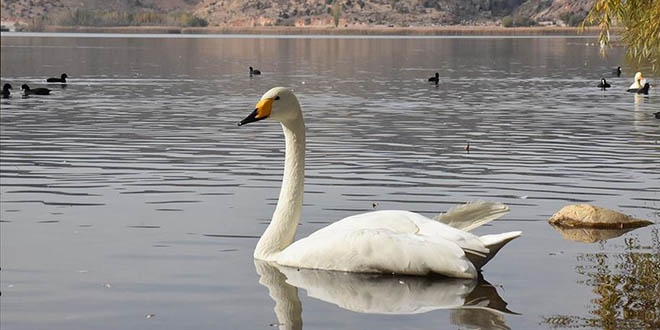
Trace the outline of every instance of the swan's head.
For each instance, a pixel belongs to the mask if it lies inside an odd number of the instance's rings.
[[[23,84],[21,87],[21,90],[28,90],[30,89],[28,85],[27,84]]]
[[[642,79],[643,79],[642,73],[640,72],[636,72],[634,79],[634,81],[638,81]]]
[[[268,118],[284,123],[292,120],[296,120],[302,117],[300,106],[296,97],[289,89],[282,87],[275,87],[265,93],[257,104],[254,111],[244,119],[239,122],[237,126],[241,126],[253,122],[259,121]]]

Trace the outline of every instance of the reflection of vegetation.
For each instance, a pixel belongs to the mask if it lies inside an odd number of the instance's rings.
[[[614,255],[603,253],[586,254],[578,257],[578,261],[583,263],[577,267],[577,272],[587,278],[584,283],[593,287],[593,291],[598,297],[592,300],[594,307],[590,312],[594,317],[582,317],[561,315],[544,318],[543,322],[555,328],[590,328],[595,327],[609,330],[644,329],[660,329],[660,298],[658,294],[660,290],[660,241],[658,229],[652,229],[652,246],[642,246],[637,237],[627,238],[625,242],[625,249],[623,253]]]

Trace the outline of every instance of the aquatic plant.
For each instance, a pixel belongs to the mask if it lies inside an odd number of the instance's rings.
[[[660,290],[660,237],[658,228],[651,230],[651,246],[643,246],[637,236],[626,238],[623,253],[615,254],[601,252],[584,254],[577,257],[579,264],[576,268],[577,273],[587,278],[581,283],[592,287],[596,297],[591,302],[590,316],[556,315],[543,318],[542,323],[554,328],[599,328],[609,330],[660,329],[660,300],[657,295]]]

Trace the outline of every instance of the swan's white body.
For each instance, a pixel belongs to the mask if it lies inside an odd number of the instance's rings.
[[[629,90],[633,90],[632,89],[636,90],[643,87],[646,82],[646,80],[643,76],[641,72],[636,72],[634,79],[634,82],[629,86]]]
[[[495,235],[477,236],[467,232],[502,215],[509,210],[505,205],[494,203],[484,203],[468,204],[434,220],[412,212],[404,211],[376,211],[347,217],[315,232],[307,237],[294,242],[295,233],[300,220],[303,199],[305,152],[305,127],[301,110],[296,97],[287,89],[279,87],[266,92],[251,115],[238,124],[241,125],[267,118],[275,119],[281,123],[286,141],[284,175],[278,203],[271,222],[257,244],[254,254],[255,259],[264,260],[286,266],[352,272],[366,272],[420,275],[435,273],[461,278],[476,278],[479,270],[502,246],[520,235],[518,231]]]

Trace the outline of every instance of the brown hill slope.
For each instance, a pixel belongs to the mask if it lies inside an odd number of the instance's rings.
[[[163,12],[177,11],[188,12],[192,12],[202,0],[1,0],[0,6],[2,14],[2,21],[21,21],[26,23],[36,17],[50,17],[59,15],[79,9],[94,11],[97,10],[119,12],[135,12],[140,11]]]
[[[489,22],[512,11],[525,0],[363,0],[362,0],[339,0],[340,24],[367,24],[404,26],[409,25],[426,25],[470,24]],[[242,0],[204,0],[197,8],[196,14],[209,20],[212,25],[246,26],[265,25],[329,25],[333,23],[333,0],[294,1]]]
[[[93,11],[99,10],[124,13],[147,12],[165,13],[178,12],[192,13],[209,21],[211,26],[254,26],[285,25],[290,26],[333,25],[333,0],[1,0],[2,14],[2,21],[15,20],[28,22],[35,17],[47,17],[51,18],[71,13],[78,9]],[[505,15],[518,15],[532,18],[538,21],[545,20],[558,20],[561,14],[569,13],[584,12],[592,6],[595,0],[579,0],[575,1],[563,0],[334,0],[339,2],[339,25],[371,25],[416,26],[450,25],[454,24],[473,25],[494,24]]]

